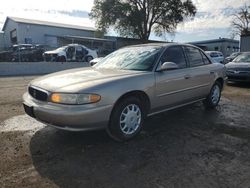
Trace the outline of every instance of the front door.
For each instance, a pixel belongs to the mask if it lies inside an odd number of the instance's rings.
[[[67,61],[74,61],[76,58],[76,51],[74,46],[69,46],[67,49],[66,53],[67,57]]]
[[[159,66],[165,62],[173,62],[177,64],[179,68],[174,70],[168,70],[155,73],[156,86],[155,91],[155,101],[152,105],[152,108],[154,108],[154,105],[158,107],[152,111],[157,111],[162,109],[184,103],[184,102],[189,100],[191,97],[191,88],[194,86],[190,79],[191,76],[188,71],[188,65],[184,53],[182,46],[172,46],[167,48],[160,60]]]

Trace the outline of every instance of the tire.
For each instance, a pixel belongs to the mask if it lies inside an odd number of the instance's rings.
[[[220,83],[216,81],[212,87],[209,94],[205,100],[203,101],[204,107],[208,109],[212,109],[216,107],[217,106],[219,102],[221,97],[221,93],[222,87]]]
[[[66,58],[64,56],[60,56],[57,58],[57,62],[66,62]]]
[[[120,142],[129,140],[133,138],[141,131],[144,120],[146,116],[146,112],[141,102],[138,98],[133,97],[129,97],[124,99],[116,105],[115,106],[112,112],[110,119],[109,125],[107,129],[109,136],[115,140]]]
[[[94,58],[91,56],[87,56],[86,59],[86,60],[88,63]]]

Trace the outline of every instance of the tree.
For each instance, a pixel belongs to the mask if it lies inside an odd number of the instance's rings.
[[[245,5],[244,7],[240,8],[238,12],[234,14],[233,15],[233,19],[231,23],[232,27],[233,35],[250,35],[250,6]]]
[[[90,18],[95,19],[98,29],[106,32],[108,28],[113,27],[117,31],[123,36],[127,36],[141,39],[145,43],[149,37],[151,32],[154,31],[156,35],[160,36],[164,33],[169,32],[174,32],[178,24],[185,21],[186,19],[194,17],[196,12],[196,8],[193,4],[191,0],[95,0],[94,5],[92,9],[90,14]]]

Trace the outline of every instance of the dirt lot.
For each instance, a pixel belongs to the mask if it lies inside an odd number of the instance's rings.
[[[91,187],[95,188],[102,187],[112,188],[133,187],[163,188],[168,187],[214,187],[250,187],[250,84],[233,84],[226,86],[219,106],[215,110],[206,111],[200,103],[155,116],[147,119],[145,127],[141,134],[134,140],[124,143],[116,143],[109,138],[104,131],[75,133],[56,130],[37,122],[24,114],[21,104],[21,97],[28,83],[33,77],[14,77],[10,78],[0,78],[0,183],[1,187]]]

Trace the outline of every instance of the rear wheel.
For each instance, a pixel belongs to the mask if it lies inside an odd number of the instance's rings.
[[[204,106],[207,108],[215,108],[218,104],[220,100],[221,94],[221,89],[222,87],[220,83],[216,81],[212,87],[208,96],[207,97],[203,102]]]
[[[146,115],[145,112],[143,105],[142,105],[140,100],[134,97],[128,97],[123,100],[117,104],[114,108],[110,118],[110,122],[107,131],[110,136],[117,141],[125,141],[134,138],[140,131],[142,127],[143,121]]]

